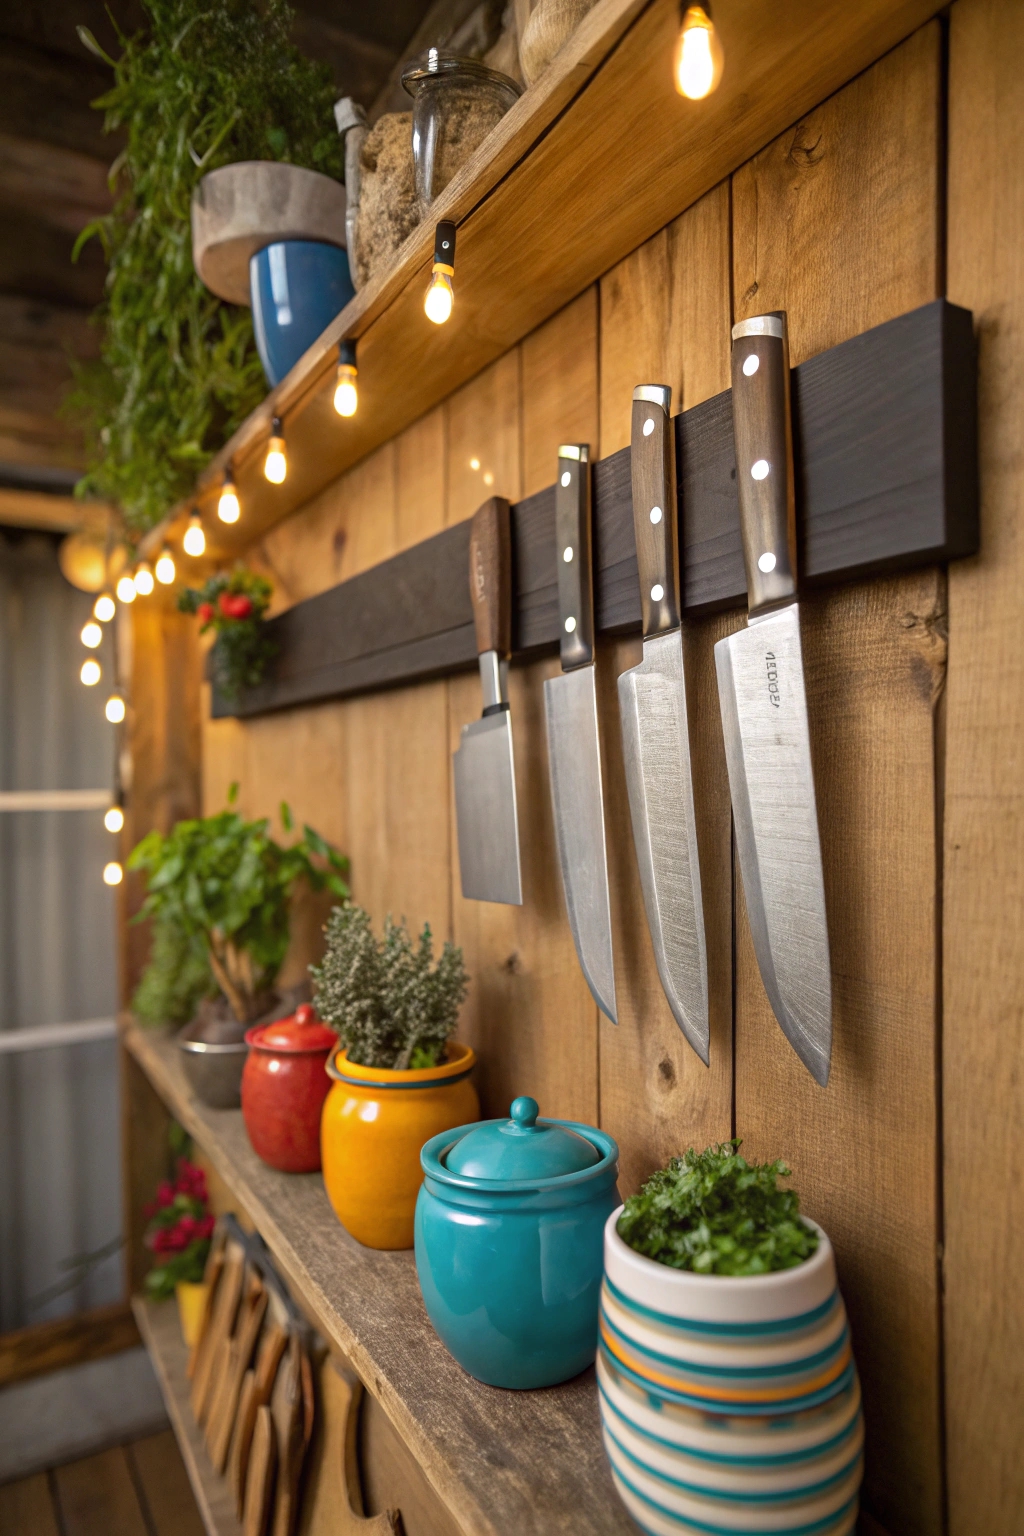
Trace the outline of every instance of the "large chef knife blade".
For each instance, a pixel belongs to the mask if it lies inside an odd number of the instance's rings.
[[[784,315],[771,314],[744,321],[732,328],[732,388],[738,488],[748,589],[749,627],[717,643],[716,663],[737,845],[749,920],[762,980],[779,1024],[812,1075],[823,1086],[828,1080],[831,1049],[831,973],[819,833],[808,724],[796,587],[795,527],[787,330]]]
[[[648,923],[661,982],[676,1021],[705,1065],[710,1057],[706,950],[693,796],[681,630],[674,432],[669,414],[671,389],[647,384],[633,391],[631,450],[633,505],[644,637],[643,662],[618,678],[626,774],[634,839]]]
[[[544,681],[550,776],[557,847],[568,916],[581,969],[599,1009],[617,1023],[594,658],[589,447],[581,444],[560,446],[556,490],[556,538],[562,675]]]
[[[511,535],[509,502],[495,496],[474,514],[470,535],[469,576],[484,704],[482,719],[462,727],[460,746],[453,758],[459,857],[463,896],[467,899],[522,904],[518,827],[512,734],[507,691],[508,660],[511,649]]]

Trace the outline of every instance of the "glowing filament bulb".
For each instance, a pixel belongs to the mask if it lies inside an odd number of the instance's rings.
[[[102,640],[103,632],[99,624],[94,621],[89,621],[84,626],[81,632],[81,642],[90,649],[98,648]]]
[[[102,670],[99,663],[93,658],[89,658],[81,666],[80,675],[81,682],[88,687],[94,686],[99,682],[102,675]]]
[[[183,549],[187,555],[197,558],[205,552],[206,544],[205,535],[198,511],[193,511],[183,538]]]
[[[282,423],[280,417],[274,417],[272,423],[272,432],[264,464],[264,473],[267,480],[273,484],[282,484],[287,474],[287,457]]]
[[[131,576],[126,573],[119,578],[116,587],[116,593],[118,600],[124,604],[129,604],[135,600],[136,594],[135,584]]]
[[[169,585],[175,581],[176,570],[173,558],[166,546],[162,551],[156,563],[155,572],[157,580],[162,584]]]
[[[226,524],[235,524],[240,518],[240,504],[236,488],[232,478],[229,474],[224,481],[218,503],[218,518]]]
[[[104,818],[104,826],[107,831],[114,834],[119,833],[124,825],[124,812],[120,806],[112,805],[106,812]]]
[[[439,263],[435,263],[424,303],[425,313],[432,322],[439,325],[445,323],[450,317],[453,309],[454,297],[451,279],[452,271]]]
[[[111,887],[119,885],[122,881],[123,877],[123,870],[121,864],[116,861],[111,861],[106,864],[103,871],[103,879],[106,884]]]
[[[696,100],[705,98],[715,90],[721,78],[724,62],[724,56],[716,30],[704,8],[698,5],[691,5],[685,11],[674,58],[674,77],[677,90],[685,97]]]
[[[151,595],[154,590],[154,576],[148,561],[141,561],[136,570],[133,579],[136,593],[143,596]]]
[[[356,412],[358,404],[357,379],[357,367],[353,364],[339,363],[337,371],[335,392],[333,400],[334,408],[341,417],[352,417]]]
[[[106,719],[111,723],[118,724],[124,720],[126,712],[126,706],[123,698],[119,693],[114,693],[108,698],[105,708]]]
[[[97,597],[93,609],[94,618],[103,623],[109,622],[114,616],[117,607],[112,596],[109,592],[104,592]]]

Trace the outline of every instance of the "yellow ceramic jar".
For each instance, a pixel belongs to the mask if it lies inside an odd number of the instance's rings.
[[[381,1249],[413,1248],[415,1203],[423,1177],[419,1150],[433,1135],[479,1120],[479,1099],[470,1079],[476,1056],[468,1046],[451,1043],[445,1061],[431,1068],[397,1071],[350,1063],[341,1047],[328,1059],[327,1070],[334,1082],[324,1104],[321,1122],[321,1150],[324,1182],[333,1210],[350,1234],[366,1246]]]

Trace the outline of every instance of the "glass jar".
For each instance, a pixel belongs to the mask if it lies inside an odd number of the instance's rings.
[[[401,76],[404,88],[413,98],[413,148],[416,188],[423,214],[521,94],[519,86],[510,78],[473,59],[464,58],[433,47],[408,65]]]

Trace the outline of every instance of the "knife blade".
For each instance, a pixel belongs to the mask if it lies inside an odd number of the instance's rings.
[[[548,753],[556,842],[568,916],[580,967],[599,1009],[617,1024],[594,652],[589,444],[560,446],[556,495],[556,558],[559,596],[561,675],[544,681]]]
[[[831,971],[820,844],[805,689],[796,580],[796,547],[788,347],[785,314],[770,314],[740,322],[732,330],[732,391],[740,515],[748,588],[748,627],[716,643],[715,655],[737,847],[749,921],[762,981],[778,1022],[810,1073],[824,1086],[828,1080],[831,1049]]]
[[[511,531],[509,502],[494,496],[479,509],[472,520],[469,559],[470,594],[473,607],[484,707],[481,719],[462,727],[460,745],[453,758],[460,871],[463,896],[470,899],[520,905],[522,898],[512,730],[507,693],[508,662],[511,651]]]
[[[669,414],[671,391],[667,386],[643,385],[633,391],[631,461],[634,520],[644,636],[642,663],[618,677],[625,766],[633,834],[647,918],[660,979],[674,1017],[693,1049],[706,1065],[710,1059],[706,947],[693,796],[680,613],[676,475],[674,433]]]

